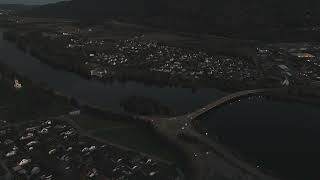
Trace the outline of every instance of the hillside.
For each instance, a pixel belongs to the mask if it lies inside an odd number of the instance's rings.
[[[17,11],[24,11],[29,10],[36,7],[37,6],[32,5],[28,5],[14,4],[0,4],[0,9],[12,10]]]
[[[217,33],[229,35],[240,33],[244,34],[251,34],[253,30],[260,30],[278,28],[290,28],[316,24],[320,24],[320,14],[317,9],[320,5],[320,1],[312,0],[305,1],[271,0],[261,0],[259,1],[253,0],[163,0],[159,1],[153,0],[74,0],[70,2],[64,2],[42,6],[26,12],[27,15],[37,16],[62,17],[89,19],[96,19],[108,17],[120,17],[123,19],[134,22],[146,24],[154,26],[186,31],[209,33]],[[250,31],[250,33],[245,32]]]

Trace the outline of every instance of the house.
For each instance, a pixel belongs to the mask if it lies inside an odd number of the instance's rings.
[[[81,110],[77,110],[75,111],[69,112],[69,115],[74,116],[80,115],[81,114]]]
[[[287,77],[285,77],[285,79],[281,84],[284,86],[289,86],[290,84],[290,83]]]
[[[22,88],[22,84],[17,80],[14,80],[14,88],[17,89],[21,89]]]
[[[298,58],[315,58],[315,56],[309,53],[292,53],[290,54]]]
[[[289,71],[289,68],[285,65],[278,65],[279,68],[285,71]]]
[[[100,70],[94,69],[96,70],[91,70],[90,73],[91,76],[96,76],[101,78],[105,75],[107,74],[107,70]]]

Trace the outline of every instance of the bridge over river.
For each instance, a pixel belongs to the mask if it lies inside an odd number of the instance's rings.
[[[180,116],[168,118],[160,118],[148,117],[149,120],[157,124],[157,122],[167,120],[171,121],[175,121],[179,124],[184,124],[189,123],[198,117],[210,111],[228,103],[238,100],[243,97],[262,94],[264,93],[273,92],[278,90],[282,90],[279,88],[275,89],[258,89],[241,91],[233,93],[212,102],[201,108],[189,113]]]
[[[275,178],[262,172],[259,168],[255,167],[250,164],[239,159],[231,153],[222,145],[213,141],[205,135],[203,135],[193,128],[192,121],[208,112],[231,102],[236,101],[243,97],[272,93],[286,89],[280,88],[270,88],[268,89],[260,89],[240,91],[235,93],[230,94],[222,98],[212,102],[201,108],[189,113],[180,116],[167,118],[155,117],[139,117],[143,120],[150,123],[154,128],[155,132],[159,134],[180,149],[180,150],[185,156],[194,172],[193,179],[218,179],[220,173],[227,178],[224,179],[232,179],[245,180],[249,179],[262,180],[278,180]]]
[[[248,96],[255,95],[269,91],[272,91],[269,89],[257,89],[255,90],[250,90],[242,91],[231,94],[228,95],[205,106],[190,113],[183,116],[181,117],[186,117],[191,120],[196,118],[210,111],[223,105],[239,99],[239,98]]]

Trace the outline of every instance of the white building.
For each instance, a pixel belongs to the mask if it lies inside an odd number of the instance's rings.
[[[21,89],[22,88],[22,84],[17,80],[14,80],[14,88],[17,89]]]

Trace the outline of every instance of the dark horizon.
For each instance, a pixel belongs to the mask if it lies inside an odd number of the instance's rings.
[[[17,4],[32,5],[42,5],[51,3],[55,3],[60,1],[64,1],[62,0],[0,0],[0,4]]]

